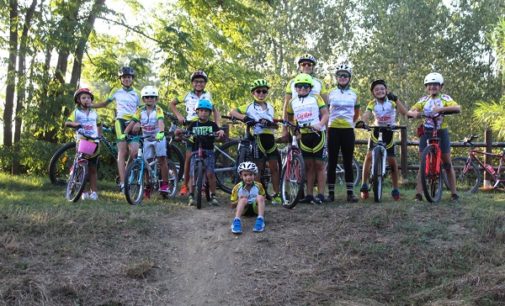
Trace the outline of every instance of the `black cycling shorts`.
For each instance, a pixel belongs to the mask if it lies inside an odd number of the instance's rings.
[[[322,131],[318,133],[307,133],[301,134],[301,138],[299,143],[303,158],[308,159],[323,160],[324,145],[326,141],[325,133],[326,132]]]

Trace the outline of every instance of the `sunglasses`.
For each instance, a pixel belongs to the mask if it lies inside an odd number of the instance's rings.
[[[311,85],[307,84],[297,84],[296,83],[295,88],[300,89],[307,89],[311,87]]]
[[[311,67],[314,65],[314,64],[310,62],[303,62],[299,64],[301,65],[299,66],[308,67],[306,66]]]
[[[337,74],[337,78],[350,78],[350,75],[348,74]]]
[[[254,93],[259,94],[267,94],[268,92],[269,91],[265,89],[261,90],[259,89],[254,91],[256,92]]]
[[[158,97],[156,96],[145,96],[142,98],[147,99],[155,99]]]
[[[193,80],[193,83],[198,84],[204,84],[207,82],[204,80]]]

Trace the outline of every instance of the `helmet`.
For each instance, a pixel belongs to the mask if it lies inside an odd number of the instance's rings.
[[[91,96],[91,100],[94,100],[94,96],[91,91],[90,89],[86,88],[79,88],[74,94],[74,102],[77,103],[78,103],[78,99],[81,94],[86,93],[90,95]]]
[[[256,174],[258,173],[258,168],[254,162],[246,161],[241,163],[240,163],[237,169],[238,174],[240,175],[242,171],[250,171]]]
[[[132,75],[130,76],[135,77],[135,72],[133,68],[129,67],[122,67],[118,72],[118,76],[121,77],[125,75]]]
[[[196,78],[203,78],[206,82],[208,81],[208,77],[206,73],[205,72],[201,70],[197,70],[191,74],[191,81],[192,81]]]
[[[313,78],[308,74],[301,73],[296,76],[294,80],[294,85],[301,84],[308,84],[311,86],[313,86]]]
[[[264,87],[270,88],[269,84],[268,83],[265,79],[258,79],[254,81],[253,81],[250,87],[250,91],[252,92],[253,91],[257,88]]]
[[[141,91],[141,97],[150,96],[158,96],[158,91],[156,87],[152,86],[145,86]]]
[[[385,81],[380,79],[373,81],[371,84],[370,90],[373,91],[374,87],[378,85],[385,85],[383,86],[387,88],[387,85]]]
[[[206,109],[211,111],[213,110],[213,106],[211,102],[208,100],[200,100],[197,105],[196,110],[201,109]]]
[[[306,61],[311,62],[315,65],[317,64],[317,61],[315,57],[310,54],[304,54],[298,58],[298,64],[299,64]]]
[[[424,79],[424,85],[432,83],[437,83],[441,85],[445,84],[444,83],[444,80],[442,75],[441,74],[436,72],[432,72],[427,75],[426,76]]]
[[[348,65],[345,63],[341,63],[343,64],[339,64],[336,69],[336,73],[343,71],[348,72],[352,77],[352,68]]]

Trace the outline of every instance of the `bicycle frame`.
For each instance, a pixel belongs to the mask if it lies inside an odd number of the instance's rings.
[[[484,170],[492,178],[495,183],[492,188],[497,188],[501,183],[505,183],[505,178],[501,178],[501,172],[504,167],[505,163],[505,152],[498,154],[494,153],[490,153],[483,151],[475,149],[470,139],[469,141],[464,141],[471,146],[471,148],[468,154],[468,159],[465,165],[464,172],[468,171],[471,161],[477,162],[480,168]],[[480,155],[488,156],[494,158],[499,158],[499,164],[497,169],[495,172],[493,165],[487,163],[477,156]],[[493,172],[488,168],[493,167]]]

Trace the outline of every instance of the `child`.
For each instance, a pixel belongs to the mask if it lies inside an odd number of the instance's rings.
[[[384,80],[377,80],[372,82],[370,89],[375,100],[370,101],[367,105],[365,112],[361,118],[366,124],[372,114],[375,119],[374,126],[392,126],[396,125],[396,115],[399,111],[402,115],[406,115],[407,110],[394,94],[388,92],[387,85]],[[388,163],[391,169],[391,173],[393,189],[391,193],[394,200],[396,201],[400,199],[400,193],[398,189],[398,169],[395,157],[395,152],[392,131],[383,131],[383,140],[386,145]],[[366,181],[369,179],[371,159],[371,152],[377,141],[379,135],[378,131],[373,131],[373,134],[370,134],[368,152],[363,167],[362,186],[360,191],[362,199],[367,199],[369,188]]]
[[[274,109],[272,105],[267,102],[268,92],[270,87],[267,81],[263,79],[258,79],[253,82],[250,89],[253,99],[253,101],[238,108],[231,111],[229,115],[250,124],[255,124],[254,129],[254,133],[259,151],[258,161],[262,161],[266,154],[272,176],[272,183],[275,194],[272,198],[272,204],[276,205],[281,203],[281,199],[279,193],[279,175],[280,171],[278,162],[279,154],[274,135],[275,130],[268,126],[274,122]],[[262,162],[259,167],[264,167]]]
[[[188,92],[182,97],[173,99],[170,104],[170,107],[173,113],[177,116],[178,120],[181,125],[186,121],[189,122],[194,121],[198,119],[196,108],[200,100],[205,100],[212,101],[211,93],[205,89],[208,79],[207,75],[203,70],[198,70],[193,72],[190,78],[192,90]],[[188,194],[188,189],[190,166],[192,144],[188,140],[186,147],[184,170],[184,181],[180,191],[180,196],[184,196]],[[181,102],[184,104],[186,112],[186,118],[183,117],[181,113],[177,109],[177,104]],[[220,114],[216,108],[213,108],[213,112],[214,122],[219,125]],[[175,134],[180,134],[178,130]]]
[[[141,95],[144,105],[139,108],[134,115],[131,121],[124,131],[127,135],[138,122],[140,124],[144,138],[144,155],[146,159],[157,158],[160,166],[162,181],[159,191],[163,194],[168,193],[168,179],[167,146],[164,131],[165,127],[164,122],[164,114],[162,109],[157,105],[158,99],[158,90],[153,86],[146,86],[141,90]],[[154,142],[145,136],[150,136],[154,137],[155,153],[148,149]],[[145,193],[146,197],[150,197],[150,190],[146,190]]]
[[[207,100],[200,100],[196,108],[198,119],[199,120],[191,122],[187,129],[194,135],[203,135],[199,139],[202,143],[202,147],[205,154],[206,175],[210,191],[211,204],[217,206],[219,201],[215,198],[216,186],[216,179],[214,171],[215,164],[214,145],[214,136],[204,137],[214,132],[215,132],[219,138],[224,137],[224,131],[218,127],[216,123],[209,120],[211,114],[213,109],[213,106],[211,102]],[[193,141],[192,146],[192,151],[190,167],[191,183],[195,179],[193,176],[195,164],[194,154],[198,151],[199,145],[196,141]],[[194,195],[193,184],[190,184],[189,189],[190,193],[189,198],[189,206],[194,205]],[[196,192],[201,192],[201,190],[197,190]]]
[[[101,122],[95,110],[91,109],[91,105],[94,99],[92,92],[87,88],[79,88],[74,94],[74,100],[76,107],[65,123],[65,127],[72,127],[78,129],[77,133],[75,135],[77,142],[82,139],[95,142],[97,143],[97,148],[93,156],[88,159],[89,181],[89,192],[85,192],[81,195],[83,200],[87,199],[94,200],[98,200],[97,187],[97,173],[98,149],[99,139],[93,139],[101,136]],[[90,140],[86,138],[90,136]]]
[[[240,217],[243,215],[250,216],[258,215],[253,230],[255,232],[263,232],[265,227],[264,219],[265,203],[265,191],[261,183],[255,182],[255,177],[258,172],[258,169],[255,163],[246,161],[239,165],[237,171],[242,180],[241,182],[234,186],[231,195],[232,206],[237,208],[236,209],[235,217],[232,223],[231,228],[232,233],[237,234],[242,234],[242,229]]]

